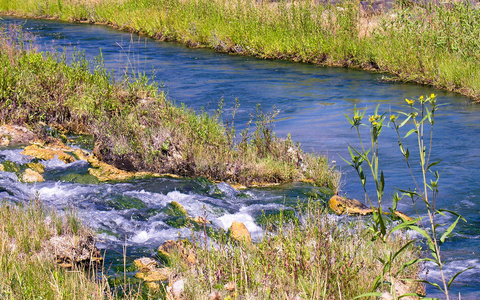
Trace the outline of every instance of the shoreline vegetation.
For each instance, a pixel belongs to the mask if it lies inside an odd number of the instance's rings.
[[[103,24],[127,31],[139,33],[160,40],[178,41],[191,47],[208,47],[220,52],[247,55],[268,59],[282,59],[331,66],[351,67],[382,72],[393,75],[389,80],[418,83],[460,93],[478,101],[480,100],[480,41],[477,34],[480,29],[480,11],[475,5],[461,2],[434,5],[427,2],[422,5],[407,1],[396,1],[392,8],[374,10],[371,5],[361,10],[358,1],[345,0],[334,5],[319,4],[314,1],[282,1],[278,2],[243,0],[201,0],[193,1],[171,0],[91,0],[85,1],[47,0],[39,2],[32,0],[0,0],[0,13],[26,17],[59,19],[72,22],[85,22]]]
[[[158,92],[157,85],[140,75],[116,82],[100,64],[91,73],[89,63],[79,54],[75,56],[73,62],[68,64],[65,57],[54,53],[39,53],[29,44],[22,42],[23,33],[12,28],[0,33],[0,124],[28,125],[42,140],[49,141],[52,131],[92,134],[95,139],[94,155],[99,159],[125,171],[135,172],[142,171],[163,174],[172,174],[187,177],[205,177],[216,182],[221,181],[248,186],[258,186],[296,181],[304,181],[337,190],[340,174],[329,165],[326,157],[304,152],[290,138],[284,139],[277,137],[273,131],[273,123],[276,112],[264,113],[258,108],[256,115],[241,133],[237,133],[231,121],[224,125],[221,120],[221,106],[212,117],[205,112],[197,113],[183,106],[174,106],[162,92]]]
[[[402,251],[397,257],[397,262],[376,290],[390,300],[388,291],[394,287],[397,294],[425,294],[421,283],[410,280],[418,279],[419,267],[415,265],[405,266],[410,261],[418,259],[420,251],[407,236],[401,234],[394,236],[383,243],[371,241],[372,234],[361,219],[351,220],[338,220],[328,216],[320,202],[309,202],[298,208],[298,216],[281,212],[264,223],[266,233],[256,244],[243,238],[245,232],[235,240],[230,232],[212,232],[206,223],[196,232],[192,231],[191,240],[167,241],[159,247],[156,255],[134,259],[124,257],[124,274],[107,274],[96,249],[93,245],[92,231],[84,226],[73,212],[59,213],[46,209],[37,199],[27,203],[0,203],[0,299],[28,299],[41,297],[47,299],[260,299],[350,299],[362,293],[370,291],[376,277],[382,273],[383,265],[375,258],[383,253]],[[418,298],[406,295],[407,300]],[[79,257],[78,253],[85,253],[84,257]]]

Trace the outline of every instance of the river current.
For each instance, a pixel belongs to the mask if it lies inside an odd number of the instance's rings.
[[[35,43],[41,51],[65,51],[70,55],[75,50],[84,52],[87,59],[92,60],[102,53],[106,68],[119,77],[127,71],[135,70],[155,79],[172,100],[197,110],[214,111],[223,98],[225,110],[224,116],[229,117],[236,98],[241,103],[235,119],[236,128],[240,130],[260,103],[264,112],[274,108],[281,110],[275,122],[275,134],[285,137],[290,133],[293,140],[301,143],[303,149],[324,155],[344,173],[341,191],[351,198],[364,199],[360,181],[342,159],[349,156],[347,148],[349,144],[358,145],[356,135],[343,114],[352,114],[355,105],[372,115],[376,105],[380,104],[380,111],[396,110],[406,105],[405,98],[414,98],[435,93],[442,107],[438,112],[435,128],[433,159],[442,161],[438,169],[443,172],[439,184],[440,191],[437,206],[456,211],[464,216],[468,222],[459,224],[454,234],[443,247],[447,273],[451,275],[466,267],[476,267],[458,277],[452,288],[453,294],[461,293],[461,299],[480,299],[480,189],[477,172],[480,167],[480,106],[472,104],[470,100],[459,95],[419,85],[381,82],[381,74],[349,69],[320,67],[312,65],[279,61],[272,61],[217,53],[206,49],[191,49],[175,43],[159,42],[133,34],[116,31],[104,26],[2,17],[0,23],[22,24],[24,29],[35,35]],[[165,216],[158,212],[169,202],[176,201],[183,205],[192,217],[207,214],[213,225],[227,229],[234,220],[244,222],[254,237],[259,238],[263,232],[256,219],[265,211],[274,211],[294,205],[300,199],[306,199],[313,188],[303,184],[291,184],[275,188],[251,189],[240,192],[223,183],[216,185],[197,180],[160,178],[112,184],[90,185],[64,182],[60,179],[66,174],[83,171],[86,167],[82,162],[66,164],[58,160],[46,161],[46,183],[20,184],[12,173],[0,172],[0,198],[15,200],[26,200],[38,194],[42,201],[59,209],[73,207],[87,224],[100,233],[101,247],[120,252],[123,244],[131,257],[153,254],[156,247],[166,240],[191,234],[190,230],[174,228],[165,223]],[[381,140],[380,158],[385,175],[387,206],[395,188],[414,189],[400,154],[393,130],[385,127]],[[28,162],[28,158],[20,154],[21,150],[0,149],[0,161]],[[398,207],[407,214],[414,215],[414,210],[407,200]],[[428,271],[428,280],[435,280],[440,274],[433,268]],[[439,296],[434,289],[427,287],[428,296]],[[124,205],[129,201],[138,205]],[[445,221],[454,221],[449,216]]]

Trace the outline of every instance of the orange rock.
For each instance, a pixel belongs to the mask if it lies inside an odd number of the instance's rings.
[[[373,213],[372,209],[361,203],[355,199],[349,199],[336,195],[334,195],[329,201],[329,206],[335,213],[339,215],[344,213],[350,215],[365,215]]]
[[[248,244],[252,244],[252,239],[250,234],[246,227],[243,223],[235,221],[233,221],[233,222],[229,229],[229,234],[230,238],[237,241],[244,242]]]
[[[138,269],[143,272],[151,270],[156,268],[158,265],[157,261],[152,258],[144,257],[137,259],[134,262],[134,266]]]
[[[368,215],[373,213],[373,210],[355,199],[350,199],[346,198],[336,195],[334,195],[329,201],[329,207],[338,215],[342,214],[353,215]],[[406,221],[411,221],[413,219],[398,211],[395,211],[395,215]],[[389,214],[388,212],[384,212],[384,214]]]
[[[35,163],[31,162],[26,164],[28,168],[33,170],[34,171],[38,172],[39,174],[43,174],[45,170],[45,166],[40,163]]]
[[[172,270],[169,268],[155,268],[146,272],[137,272],[135,276],[140,279],[142,279],[147,282],[162,281],[163,281],[167,280],[172,273]]]
[[[24,173],[22,177],[22,181],[28,183],[37,182],[41,182],[45,181],[41,174],[31,169],[27,168]]]
[[[37,159],[50,160],[56,157],[66,163],[70,163],[76,161],[76,160],[72,155],[65,153],[65,149],[60,149],[60,148],[45,146],[47,147],[41,147],[37,145],[31,145],[24,148],[24,151],[20,154],[31,156],[37,158]]]

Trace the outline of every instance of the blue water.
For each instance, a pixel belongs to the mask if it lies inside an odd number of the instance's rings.
[[[438,113],[435,127],[433,160],[443,160],[438,168],[442,173],[439,184],[440,190],[437,206],[457,211],[467,219],[468,223],[461,223],[452,238],[442,249],[448,273],[452,274],[464,267],[471,266],[476,268],[459,276],[453,286],[453,294],[462,293],[462,299],[478,299],[480,294],[480,189],[477,172],[480,167],[480,107],[463,96],[418,85],[380,82],[381,74],[349,69],[320,67],[312,65],[278,61],[260,60],[254,58],[221,54],[205,49],[191,49],[175,43],[159,42],[132,34],[121,32],[102,26],[82,24],[72,24],[54,21],[17,19],[5,16],[1,23],[18,23],[36,36],[35,41],[41,51],[51,51],[56,48],[71,54],[73,50],[84,51],[88,59],[92,59],[100,54],[100,48],[107,69],[112,70],[117,78],[126,72],[137,71],[155,79],[174,102],[183,103],[196,110],[203,108],[208,111],[216,110],[220,101],[224,100],[225,112],[224,117],[228,119],[236,98],[240,104],[235,121],[239,130],[249,119],[251,114],[255,114],[257,104],[261,104],[263,111],[269,111],[274,107],[280,110],[275,126],[276,135],[286,137],[289,132],[293,139],[300,142],[304,150],[325,155],[345,173],[342,179],[342,193],[358,199],[363,199],[363,192],[356,176],[340,157],[348,157],[347,144],[358,146],[355,132],[350,127],[343,114],[351,114],[355,105],[360,108],[367,108],[371,115],[377,103],[381,105],[380,111],[393,110],[406,106],[405,99],[436,93],[439,103],[444,105]],[[381,140],[380,158],[386,177],[386,199],[390,199],[395,187],[403,188],[414,187],[398,149],[393,130],[385,128]],[[255,199],[265,198],[264,205],[277,202],[279,198],[266,191],[253,191]],[[180,186],[162,191],[168,197],[179,200],[186,192]],[[414,210],[407,201],[399,206],[406,214],[413,214]],[[433,268],[428,274],[428,279],[433,280],[439,276]],[[428,288],[429,296],[438,296],[434,289]],[[55,192],[43,190],[46,199]],[[239,208],[227,213],[234,215],[242,212]],[[161,238],[171,235],[176,233],[162,232]],[[148,237],[144,236],[135,236],[140,241]],[[411,139],[411,153],[415,145]]]

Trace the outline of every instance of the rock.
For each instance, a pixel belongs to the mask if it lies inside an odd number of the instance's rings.
[[[22,181],[26,183],[43,182],[45,181],[41,174],[29,168],[27,168],[22,176]]]
[[[205,218],[201,216],[198,216],[194,218],[188,218],[192,221],[199,225],[203,225],[210,224],[212,223]]]
[[[344,213],[350,215],[365,215],[373,213],[372,209],[361,203],[355,199],[349,199],[336,195],[332,196],[329,201],[329,206],[335,213],[339,215]]]
[[[245,242],[247,244],[252,244],[252,241],[251,236],[245,225],[241,222],[233,221],[233,222],[229,229],[229,235],[231,239],[241,242]]]
[[[228,283],[224,285],[225,290],[229,291],[227,292],[231,292],[235,291],[236,287],[235,283],[233,282],[228,282]]]
[[[350,199],[346,198],[336,195],[332,196],[329,201],[329,206],[335,213],[339,215],[343,214],[352,215],[368,215],[373,213],[373,210],[355,199]],[[398,211],[395,211],[395,215],[406,221],[411,221],[413,219]],[[390,214],[387,212],[382,212],[385,214]]]
[[[98,178],[98,180],[103,182],[108,181],[121,181],[130,179],[135,177],[135,174],[133,173],[121,170],[115,167],[99,161],[96,165],[97,167],[88,169],[90,174]]]
[[[186,265],[192,265],[196,263],[196,258],[194,253],[191,247],[187,246],[190,242],[186,240],[172,241],[174,240],[168,240],[161,245],[158,249],[158,255],[167,265],[170,264],[171,259],[173,255],[178,255],[181,259]]]
[[[173,202],[168,203],[165,208],[163,212],[169,216],[175,216],[179,217],[182,216],[186,217],[188,216],[188,212],[186,210],[182,205],[175,201],[171,201]]]
[[[169,300],[179,300],[184,299],[182,295],[184,291],[184,286],[185,284],[184,279],[180,278],[172,283],[171,281],[166,289],[167,295],[166,299]]]
[[[151,270],[156,268],[158,265],[157,261],[152,258],[144,257],[137,259],[134,262],[134,266],[138,269],[143,272]]]
[[[208,296],[208,299],[211,300],[221,300],[223,299],[221,294],[217,291],[215,291],[211,292]]]
[[[38,159],[46,160],[50,160],[56,157],[66,163],[70,163],[76,161],[76,160],[72,155],[65,153],[65,150],[69,150],[62,147],[58,147],[57,144],[50,146],[41,147],[38,145],[33,144],[24,148],[24,150],[21,154],[30,156],[34,157]],[[72,150],[73,153],[73,149]]]
[[[160,291],[160,284],[156,282],[146,282],[146,286],[147,286],[149,290],[155,293]]]
[[[146,272],[137,272],[135,275],[136,278],[142,279],[146,282],[164,281],[167,280],[172,273],[171,269],[167,267],[163,268],[154,268]]]
[[[74,154],[80,159],[85,160],[91,164],[93,168],[89,168],[89,173],[100,181],[102,182],[109,181],[122,181],[137,178],[145,177],[149,176],[158,177],[161,175],[156,173],[144,172],[132,172],[121,170],[114,166],[101,161],[94,156],[85,151],[81,150],[75,150]]]
[[[391,277],[390,282],[393,282],[395,289],[396,298],[409,293],[414,293],[415,291],[409,286],[403,282],[399,280],[392,278]],[[380,298],[380,300],[392,300],[394,299],[393,295],[389,292],[384,292]],[[414,300],[418,299],[418,297],[410,296],[406,296],[401,298],[401,299],[408,300]]]
[[[45,170],[45,166],[43,164],[39,163],[35,163],[31,162],[32,163],[27,163],[26,166],[30,169],[40,174],[43,174]]]
[[[59,236],[54,236],[47,241],[44,248],[50,253],[54,253],[58,264],[71,265],[81,263],[97,262],[102,260],[99,250],[95,247],[95,241],[92,235],[83,236],[69,235],[63,235]]]
[[[184,279],[181,279],[172,284],[172,292],[174,297],[176,298],[180,298],[184,291]]]
[[[13,125],[2,125],[0,128],[0,147],[14,146],[21,145],[27,145],[34,141],[38,138],[32,131],[25,127]]]

